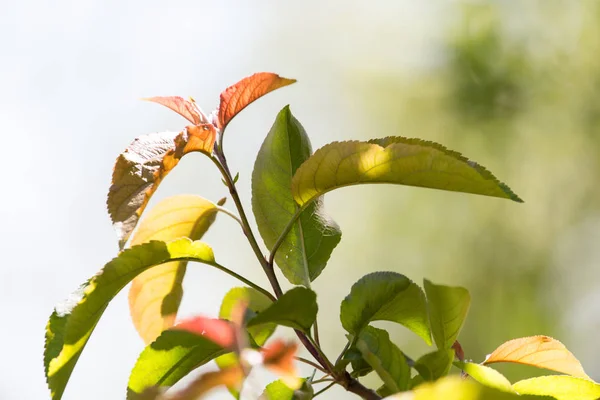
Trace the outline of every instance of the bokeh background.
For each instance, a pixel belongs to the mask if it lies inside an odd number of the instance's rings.
[[[234,120],[227,131],[226,148],[232,169],[240,172],[239,186],[246,206],[250,204],[250,177],[254,157],[277,112],[287,103],[311,136],[314,149],[334,140],[400,135],[438,141],[485,165],[526,200],[525,204],[462,194],[381,185],[348,188],[326,195],[326,210],[340,225],[344,235],[328,266],[314,286],[322,298],[319,319],[324,350],[334,359],[343,344],[338,305],[359,277],[375,270],[398,271],[419,282],[426,277],[438,283],[466,286],[474,299],[460,339],[468,357],[478,361],[509,338],[543,333],[561,339],[581,361],[590,376],[600,380],[600,185],[600,3],[595,1],[387,1],[219,2],[178,0],[172,1],[29,0],[0,3],[0,133],[3,145],[3,173],[0,215],[0,296],[2,359],[0,366],[0,399],[49,399],[43,376],[42,352],[45,323],[53,307],[115,255],[118,245],[104,206],[114,160],[134,137],[148,132],[181,129],[185,123],[179,116],[138,98],[155,95],[192,95],[207,112],[216,106],[220,90],[255,71],[272,71],[298,79],[298,83],[262,98]],[[66,390],[65,399],[123,399],[129,372],[143,346],[129,321],[125,290],[109,307],[88,344]],[[197,193],[215,201],[227,193],[212,165],[200,155],[190,155],[163,183],[152,202],[177,193]],[[181,317],[199,313],[216,316],[222,296],[237,282],[218,271],[195,265],[188,268]],[[221,263],[267,285],[236,223],[221,216],[205,237]],[[413,333],[386,323],[400,348],[415,358],[427,349]],[[255,396],[270,376],[260,373],[249,385],[248,398]],[[508,366],[502,369],[511,380],[539,371]],[[324,398],[353,398],[340,389],[331,389]],[[377,385],[376,376],[367,376],[366,384]],[[213,398],[228,398],[221,390]]]

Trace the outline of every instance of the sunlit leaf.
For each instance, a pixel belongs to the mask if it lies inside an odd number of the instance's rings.
[[[484,365],[468,362],[462,362],[454,362],[454,365],[466,373],[475,380],[484,385],[504,391],[513,392],[512,386],[510,382],[506,377],[496,370]]]
[[[560,375],[544,376],[524,380],[514,383],[513,388],[520,394],[527,394],[552,396],[558,400],[595,400],[600,399],[600,386],[598,383],[585,379],[570,376]]]
[[[345,330],[352,334],[356,335],[372,321],[385,320],[400,323],[424,339],[427,344],[431,344],[431,335],[428,320],[425,296],[422,290],[414,283],[403,275],[392,272],[376,272],[364,276],[352,286],[350,294],[344,299],[341,305],[341,321]]]
[[[307,381],[303,379],[303,383],[301,389],[294,390],[288,387],[285,383],[280,380],[275,381],[266,386],[265,390],[260,397],[259,400],[309,400],[313,398],[314,392],[313,388]]]
[[[162,105],[176,112],[195,125],[206,123],[208,122],[196,105],[195,102],[184,99],[178,96],[155,96],[157,97],[144,98],[143,100],[154,102]]]
[[[177,165],[182,157],[191,152],[211,153],[216,134],[215,128],[210,124],[195,126],[188,126],[182,132],[176,133],[171,132],[143,135],[135,139],[124,152],[119,155],[114,167],[111,186],[109,190],[107,201],[107,207],[119,240],[119,247],[123,248],[136,225],[149,200],[167,174]]]
[[[500,346],[485,359],[484,364],[488,364],[500,362],[508,362],[528,365],[564,373],[572,376],[589,379],[580,363],[575,357],[562,343],[557,340],[547,336],[541,335],[510,340]]]
[[[155,386],[168,387],[173,385],[196,368],[229,351],[216,343],[210,338],[183,330],[170,329],[165,331],[151,344],[146,347],[138,359],[130,375],[127,393],[127,400],[139,400],[146,388]]]
[[[294,83],[297,80],[284,78],[276,74],[272,73],[263,72],[254,74],[245,78],[223,91],[220,96],[220,103],[218,111],[218,126],[222,131],[232,119],[241,111],[252,102],[274,90]]]
[[[110,262],[96,275],[80,287],[65,304],[58,306],[52,314],[46,329],[44,360],[46,376],[53,400],[60,399],[74,367],[90,336],[108,304],[120,290],[139,274],[151,267],[170,261],[187,260],[210,264],[214,264],[214,256],[211,248],[205,244],[187,239],[181,239],[168,243],[156,241],[126,249]]]
[[[427,382],[416,387],[413,391],[400,393],[385,398],[385,400],[486,400],[534,400],[538,399],[551,400],[547,397],[543,397],[527,395],[520,396],[515,393],[511,393],[491,388],[480,384],[471,380],[465,380],[455,375],[442,378],[434,382]]]
[[[234,366],[220,371],[205,373],[196,378],[184,389],[169,397],[169,400],[195,400],[199,399],[212,390],[220,386],[233,386],[241,384],[244,378],[244,374],[242,368],[238,366]]]
[[[439,349],[451,348],[459,334],[465,320],[470,304],[470,295],[466,288],[458,287],[453,287],[434,284],[425,278],[424,283],[424,287],[427,297],[431,327],[433,337]]]
[[[293,342],[287,343],[282,340],[277,340],[262,348],[263,360],[263,365],[276,374],[280,376],[280,380],[286,385],[294,390],[299,389],[302,385],[302,380],[298,376],[295,364],[295,358],[298,346],[298,344]]]
[[[267,323],[274,323],[280,325],[287,326],[308,333],[316,318],[318,310],[315,291],[302,287],[295,287],[282,295],[278,300],[253,318],[248,321],[248,328]]]
[[[182,282],[185,274],[187,261],[178,261],[163,264],[141,274],[133,280],[129,293],[129,306],[132,320],[136,329],[146,344],[151,343],[160,333],[174,325],[183,293]],[[179,195],[165,199],[152,208],[146,215],[139,225],[131,240],[131,246],[154,240],[168,241],[183,237],[187,237],[193,240],[200,239],[215,220],[217,208],[213,203],[198,196],[190,195]]]
[[[383,139],[376,139],[366,142],[357,141],[335,142],[327,145],[320,149],[298,169],[292,181],[292,193],[297,203],[303,205],[334,189],[352,185],[374,183],[390,183],[470,193],[505,198],[521,202],[521,199],[483,167],[438,144],[417,139],[409,139],[401,137],[388,137]]]
[[[310,141],[304,129],[291,113],[289,107],[285,107],[278,115],[257,156],[252,176],[252,205],[258,228],[267,248],[272,249],[283,230],[299,208],[292,196],[290,189],[293,175],[303,162],[310,157],[312,151]],[[322,272],[333,250],[341,239],[341,232],[336,224],[324,215],[321,202],[317,201],[307,207],[284,239],[275,256],[275,260],[285,276],[291,283],[308,285]]]
[[[403,354],[395,344],[391,342],[387,331],[369,326],[361,331],[356,346],[362,354],[365,361],[367,361],[383,381],[388,389],[393,393],[406,390],[408,389],[411,376],[410,369]]]
[[[447,375],[452,365],[455,354],[454,350],[450,349],[442,349],[428,353],[420,357],[415,363],[414,367],[425,380],[430,381],[436,380],[443,376]]]

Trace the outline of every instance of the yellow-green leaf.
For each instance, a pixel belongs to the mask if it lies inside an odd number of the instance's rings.
[[[520,198],[482,166],[436,143],[401,137],[387,137],[366,142],[358,141],[334,142],[321,148],[298,169],[292,181],[292,193],[297,203],[303,205],[334,189],[357,184],[382,183],[398,184],[470,193],[510,199],[521,202]]]
[[[600,384],[586,379],[562,375],[555,375],[553,376],[545,376],[528,379],[517,382],[512,387],[520,394],[527,394],[552,396],[558,400],[596,400],[600,398]]]
[[[447,375],[452,365],[455,355],[454,349],[442,349],[428,353],[420,357],[415,363],[414,367],[423,379],[429,381],[433,381],[438,379],[443,376]]]
[[[582,366],[572,353],[559,341],[547,336],[540,335],[536,336],[528,337],[510,340],[500,346],[485,359],[484,364],[488,364],[500,362],[508,362],[528,365],[564,373],[569,375],[589,379]]]
[[[136,225],[149,200],[165,177],[179,162],[182,157],[191,152],[201,152],[210,155],[216,136],[216,131],[213,125],[209,124],[202,125],[190,125],[181,132],[154,133],[140,136],[134,140],[124,152],[119,155],[114,167],[112,180],[107,199],[107,208],[118,237],[120,249],[124,247]]]
[[[425,278],[424,283],[424,288],[427,296],[429,313],[432,333],[438,348],[443,349],[451,348],[459,334],[465,320],[470,304],[470,295],[466,288],[458,287],[453,287],[434,284]]]
[[[475,380],[484,385],[504,391],[513,392],[512,386],[510,382],[506,377],[496,370],[486,366],[474,363],[457,361],[453,364],[462,370]]]
[[[181,239],[169,243],[154,241],[125,250],[109,263],[96,275],[81,286],[65,303],[57,307],[50,317],[46,330],[44,358],[45,372],[52,399],[57,400],[61,398],[67,383],[78,359],[95,327],[109,303],[119,291],[138,275],[151,267],[162,264],[168,261],[190,260],[216,266],[212,249],[204,243],[192,241],[188,239]]]
[[[187,261],[173,261],[158,266],[142,273],[133,280],[129,293],[129,304],[132,320],[136,329],[146,344],[150,343],[156,339],[162,331],[174,325],[183,294],[182,282],[186,271]],[[199,240],[214,222],[218,208],[213,203],[201,197],[193,195],[179,195],[165,199],[152,208],[141,222],[131,241],[132,246],[155,240],[168,241],[183,237],[187,237],[193,240]]]

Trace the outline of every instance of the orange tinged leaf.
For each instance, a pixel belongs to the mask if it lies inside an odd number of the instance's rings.
[[[223,91],[220,96],[220,103],[218,111],[218,129],[219,127],[222,131],[235,116],[252,102],[274,90],[295,83],[296,79],[287,79],[273,73],[262,72],[247,77]]]
[[[113,171],[112,184],[109,190],[107,202],[107,207],[119,240],[120,250],[123,248],[135,227],[150,198],[157,189],[160,183],[166,176],[178,163],[183,156],[191,152],[211,153],[216,135],[216,131],[213,125],[209,124],[190,126],[180,133],[155,133],[141,136],[135,139],[125,151],[119,155]]]
[[[219,371],[206,373],[193,380],[186,388],[172,396],[169,396],[169,400],[195,400],[202,397],[211,390],[219,386],[238,387],[240,386],[244,378],[244,373],[241,367],[238,365]]]
[[[539,335],[511,340],[506,342],[500,346],[491,354],[486,359],[482,364],[489,364],[501,362],[508,362],[522,364],[555,371],[571,375],[577,377],[589,379],[580,363],[575,357],[562,343],[557,340],[547,336]]]
[[[137,276],[133,281],[129,293],[129,304],[131,317],[136,329],[146,344],[152,343],[162,332],[174,325],[183,294],[182,282],[186,271],[187,261],[172,261],[155,267]],[[215,220],[217,208],[212,202],[195,195],[179,195],[165,199],[152,208],[140,224],[131,241],[132,246],[148,242],[152,240],[158,240],[167,242],[182,237],[187,237],[193,240],[199,240]]]
[[[203,336],[224,348],[233,348],[236,344],[236,330],[234,326],[230,321],[199,316],[187,319],[175,325],[172,329],[183,330],[202,336]]]
[[[207,118],[202,113],[193,101],[189,101],[178,96],[155,96],[157,97],[144,98],[144,100],[160,104],[176,112],[195,125],[208,122]]]
[[[297,389],[301,386],[302,381],[298,376],[294,361],[298,346],[298,343],[287,343],[282,340],[275,341],[267,347],[263,347],[262,351],[263,355],[263,362],[264,366],[281,377],[281,380],[289,387],[293,389]]]

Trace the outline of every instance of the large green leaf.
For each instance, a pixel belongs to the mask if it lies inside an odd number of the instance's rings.
[[[414,367],[425,380],[430,381],[434,381],[448,374],[455,356],[454,350],[450,349],[442,349],[428,353],[420,357],[415,363]]]
[[[173,385],[196,368],[229,351],[223,348],[212,341],[199,335],[182,330],[173,329],[164,331],[154,342],[146,347],[138,359],[131,373],[128,385],[127,394],[127,400],[140,400],[145,389],[154,386],[168,387]]]
[[[513,388],[520,394],[526,394],[552,396],[558,400],[595,400],[600,399],[600,384],[587,379],[563,375],[555,375],[551,376],[544,376],[524,380],[514,383]]]
[[[424,283],[424,287],[427,297],[432,334],[439,349],[450,348],[456,340],[465,320],[470,304],[470,295],[466,288],[458,287],[453,287],[434,284],[425,278]]]
[[[169,243],[154,241],[125,250],[109,263],[95,276],[82,285],[64,305],[57,307],[50,317],[46,332],[44,359],[46,377],[53,400],[61,398],[69,378],[77,361],[96,325],[109,303],[119,291],[138,275],[149,268],[166,262],[179,260],[196,261],[210,265],[214,264],[214,256],[211,248],[205,244],[187,239],[181,239]]]
[[[247,325],[249,329],[258,325],[275,323],[276,324],[286,326],[309,333],[311,327],[316,319],[318,308],[316,297],[316,293],[309,289],[302,287],[295,287],[282,295],[277,301],[250,320]]]
[[[427,344],[431,344],[431,335],[428,320],[425,296],[422,290],[414,283],[403,275],[393,272],[375,272],[364,276],[352,286],[350,294],[341,303],[341,322],[346,331],[355,336],[372,321],[385,320],[400,323],[424,339]]]
[[[376,372],[383,381],[392,394],[408,389],[411,376],[410,368],[407,363],[403,353],[400,350],[390,339],[387,331],[369,326],[362,330],[356,343],[357,349],[361,352],[364,359]]]
[[[313,398],[314,390],[312,386],[305,379],[300,389],[294,390],[290,388],[280,380],[277,380],[267,385],[259,400],[309,400]]]
[[[491,388],[470,380],[465,380],[455,375],[442,378],[434,382],[422,384],[416,387],[413,391],[396,394],[385,398],[385,400],[484,400],[549,400],[549,398],[529,395],[520,396],[515,393],[506,392]]]
[[[146,344],[150,343],[156,339],[162,331],[174,325],[183,294],[182,282],[186,271],[187,261],[173,261],[158,266],[142,273],[133,280],[129,292],[129,306],[132,320],[136,329]],[[131,240],[132,246],[155,240],[168,241],[184,237],[194,240],[200,239],[209,228],[215,220],[218,209],[215,204],[199,196],[193,195],[177,195],[165,199],[158,203],[148,212],[139,225]]]
[[[462,370],[475,380],[484,385],[504,391],[513,392],[513,390],[510,382],[506,377],[496,370],[486,366],[474,363],[457,361],[453,364]]]
[[[290,190],[293,175],[303,162],[309,158],[312,152],[310,141],[304,129],[292,114],[289,107],[285,107],[278,115],[257,156],[252,176],[252,206],[259,231],[267,247],[271,249],[299,207],[294,200]],[[275,260],[285,276],[291,283],[308,285],[322,272],[333,250],[341,239],[341,232],[336,224],[323,214],[321,203],[317,201],[304,210],[281,244],[275,255]]]
[[[499,181],[485,168],[455,152],[451,151],[436,143],[401,137],[388,137],[381,139],[374,139],[367,142],[357,141],[334,142],[322,147],[298,169],[292,180],[292,193],[297,203],[303,205],[334,189],[352,185],[374,183],[390,183],[470,193],[505,198],[523,202],[509,187]]]

